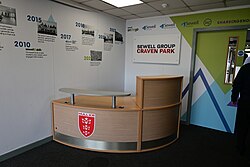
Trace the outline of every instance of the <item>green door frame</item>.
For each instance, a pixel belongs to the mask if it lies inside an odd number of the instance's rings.
[[[187,109],[187,113],[186,122],[185,123],[189,125],[190,124],[191,114],[192,101],[193,91],[193,85],[195,70],[196,55],[197,43],[197,38],[199,33],[202,32],[214,32],[219,31],[236,30],[248,30],[250,27],[250,25],[244,25],[240,26],[236,26],[220,27],[202,28],[195,28],[193,31],[193,39],[192,44],[191,61],[190,72],[189,87],[188,98]]]

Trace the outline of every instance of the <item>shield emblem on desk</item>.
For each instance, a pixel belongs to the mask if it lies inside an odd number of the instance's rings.
[[[94,132],[95,128],[95,114],[92,113],[78,112],[78,128],[82,135],[86,138],[90,137]]]

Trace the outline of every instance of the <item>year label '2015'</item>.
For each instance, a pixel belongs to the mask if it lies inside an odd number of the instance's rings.
[[[31,15],[27,15],[27,20],[33,22],[38,22],[38,23],[42,22],[42,21],[41,17]]]

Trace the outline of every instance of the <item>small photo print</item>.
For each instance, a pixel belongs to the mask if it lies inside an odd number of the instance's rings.
[[[115,41],[119,42],[123,42],[123,38],[122,34],[116,31],[115,32]]]
[[[56,36],[57,36],[57,23],[55,22],[51,22],[44,20],[43,20],[39,23],[38,24],[38,33],[43,34],[51,35]]]
[[[82,31],[82,35],[86,35],[94,37],[95,35],[95,31],[93,30],[87,29],[83,29]]]
[[[102,61],[102,53],[103,52],[99,51],[90,50],[91,61]]]
[[[113,34],[105,34],[104,43],[106,43],[113,44]]]
[[[15,26],[17,25],[16,16],[16,9],[14,8],[12,8],[5,6],[0,5],[0,24],[12,25]]]

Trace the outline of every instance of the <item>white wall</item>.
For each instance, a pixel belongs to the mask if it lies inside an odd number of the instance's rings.
[[[111,33],[109,28],[115,28],[118,32],[123,34],[124,39],[125,41],[125,21],[112,17],[108,17],[104,14],[85,12],[79,13],[79,10],[70,8],[66,6],[55,4],[53,7],[54,15],[55,15],[54,19],[58,21],[58,27],[61,27],[58,30],[58,34],[62,33],[69,32],[73,34],[73,38],[79,42],[79,45],[81,45],[81,38],[82,38],[80,33],[81,29],[79,28],[72,27],[76,21],[84,23],[93,26],[97,33],[97,37],[95,40],[95,45],[89,46],[79,47],[79,50],[77,52],[69,53],[62,49],[64,42],[63,40],[59,41],[55,44],[54,54],[55,76],[55,89],[57,90],[62,87],[71,87],[78,88],[95,89],[108,90],[119,91],[123,91],[124,87],[125,45],[125,43],[121,44],[114,44],[114,45],[111,51],[103,51],[104,45],[102,39],[98,39],[98,34]],[[89,50],[93,50],[102,51],[102,56],[103,60],[99,66],[90,66],[88,61],[83,61],[83,57],[89,54]],[[56,92],[56,98],[63,94],[59,92]]]
[[[136,76],[145,75],[180,75],[184,76],[183,89],[185,88],[189,81],[189,76],[191,57],[191,48],[187,42],[183,37],[181,38],[180,61],[179,65],[167,64],[160,64],[138,63],[133,63],[133,41],[136,36],[158,35],[175,34],[181,34],[177,28],[173,27],[165,28],[167,29],[160,28],[160,25],[165,24],[169,24],[169,25],[173,23],[171,19],[167,16],[157,16],[159,17],[144,18],[140,19],[128,20],[126,23],[127,32],[126,30],[126,38],[125,61],[125,91],[133,93],[135,96],[136,88]],[[187,101],[187,96],[185,96],[184,100],[183,98],[182,115],[186,111]],[[156,24],[156,28],[154,28],[147,30],[142,29],[142,27],[147,26],[152,26]],[[136,28],[140,29],[137,32],[133,31],[128,31],[128,27]]]
[[[57,90],[62,87],[123,91],[124,87],[124,74],[125,44],[114,44],[111,51],[104,51],[103,41],[97,37],[106,33],[112,33],[109,28],[114,28],[125,37],[125,21],[107,15],[83,11],[46,0],[1,0],[1,6],[11,7],[16,9],[17,21],[17,26],[8,25],[0,23],[0,33],[6,26],[14,32],[15,36],[5,35],[0,35],[0,128],[0,156],[16,149],[45,138],[52,135],[51,130],[52,123],[51,102],[54,99],[70,95],[58,92]],[[57,24],[57,35],[54,42],[38,43],[37,22],[27,21],[27,15],[37,16],[47,21],[51,14]],[[75,26],[75,22],[80,22],[92,26],[97,32],[94,45],[90,46],[82,45],[81,38],[81,28]],[[26,58],[26,48],[22,47],[15,47],[14,41],[23,41],[32,43],[30,48],[39,48],[48,55],[41,58]],[[84,56],[89,56],[90,49],[95,50],[102,51],[102,60],[99,66],[90,66],[90,61],[84,60]],[[66,51],[65,46],[66,41],[60,38],[61,33],[70,34],[77,43],[78,50],[74,51]]]

